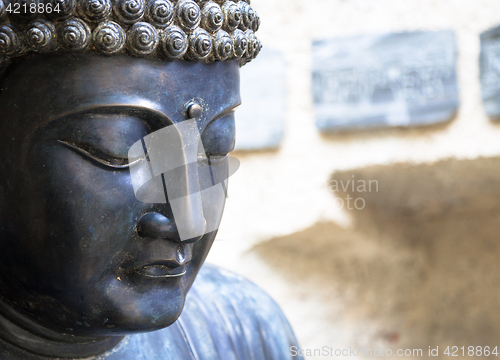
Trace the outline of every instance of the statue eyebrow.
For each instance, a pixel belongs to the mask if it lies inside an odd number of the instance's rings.
[[[90,115],[94,114],[107,115],[122,115],[135,117],[143,121],[152,128],[160,128],[165,126],[175,124],[167,115],[160,111],[145,107],[134,105],[103,105],[105,106],[100,106],[73,112],[70,112],[56,118],[50,122],[58,120],[63,120],[64,118],[82,115]]]
[[[213,117],[208,121],[207,122],[204,127],[201,131],[202,134],[203,132],[208,125],[212,122],[217,120],[233,112],[241,105],[241,101],[237,103],[232,105],[231,105],[224,109]]]
[[[133,116],[141,120],[145,121],[147,125],[154,129],[159,129],[169,125],[173,125],[174,121],[166,114],[160,111],[138,105],[101,105],[103,106],[94,107],[73,112],[68,112],[49,121],[49,122],[65,119],[63,118],[79,115],[103,114],[112,115],[114,114],[119,115],[124,115]],[[212,122],[232,112],[241,105],[241,100],[237,103],[230,105],[214,116],[204,125],[203,131],[206,126]]]

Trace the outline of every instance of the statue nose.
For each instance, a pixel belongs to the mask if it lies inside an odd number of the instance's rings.
[[[177,227],[174,221],[163,215],[156,212],[143,214],[138,222],[137,227],[138,235],[143,238],[157,238],[172,240],[178,242],[182,241],[179,236]],[[192,243],[201,239],[203,235],[198,236],[181,242],[185,243]],[[203,218],[200,225],[206,227],[206,222]],[[196,221],[193,223],[200,223],[200,221]]]
[[[174,222],[160,213],[155,212],[151,213],[148,213],[142,216],[139,221],[137,225],[137,230],[138,234],[142,237],[159,238],[170,238],[175,237],[177,230]]]

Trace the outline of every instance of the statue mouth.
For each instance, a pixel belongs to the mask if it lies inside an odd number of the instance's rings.
[[[157,262],[151,263],[134,269],[131,271],[146,277],[155,278],[167,278],[178,277],[182,276],[186,274],[186,265],[181,265],[173,261],[159,261]]]

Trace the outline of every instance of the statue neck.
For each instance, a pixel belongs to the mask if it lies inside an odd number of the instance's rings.
[[[57,333],[38,324],[18,312],[11,306],[0,299],[0,339],[12,344],[27,352],[47,357],[60,358],[86,358],[102,354],[114,348],[124,338],[119,336],[115,337],[97,337],[93,338],[85,337],[78,337],[73,335]]]

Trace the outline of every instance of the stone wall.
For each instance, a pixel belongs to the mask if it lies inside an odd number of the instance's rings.
[[[478,64],[481,32],[500,24],[500,2],[491,0],[464,1],[452,0],[308,0],[251,0],[263,20],[259,36],[268,49],[281,51],[286,62],[286,105],[284,110],[285,130],[281,145],[277,150],[234,153],[241,162],[241,169],[230,180],[229,197],[221,230],[208,260],[246,276],[268,291],[285,310],[303,348],[365,346],[399,349],[439,347],[442,354],[447,345],[468,346],[495,346],[499,337],[500,275],[498,236],[500,224],[500,126],[486,116],[481,100]],[[458,53],[457,69],[460,98],[459,114],[449,123],[421,128],[402,128],[351,132],[322,136],[315,126],[311,80],[311,46],[314,39],[414,30],[455,30]],[[364,191],[348,186],[335,189],[335,185],[354,181],[377,181],[378,191]],[[347,210],[346,197],[363,198],[363,210]],[[344,200],[344,209],[339,209],[339,199]]]

